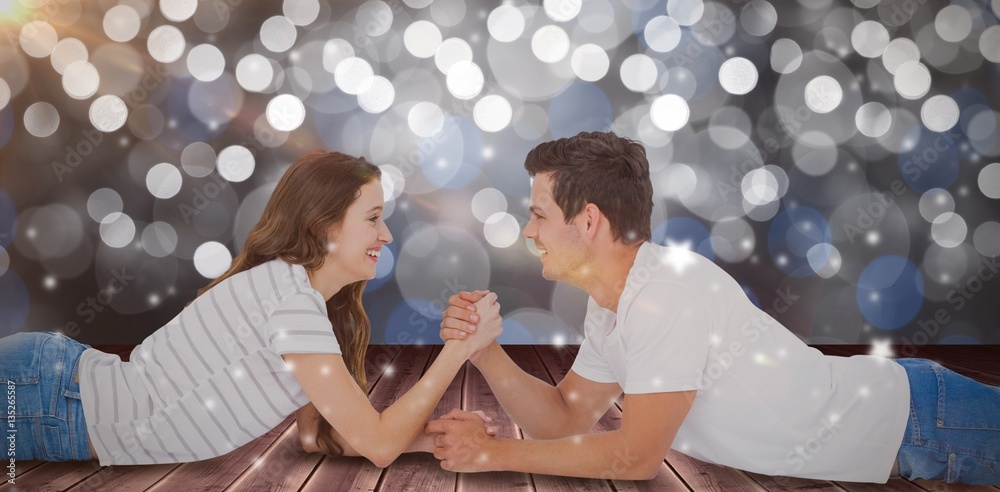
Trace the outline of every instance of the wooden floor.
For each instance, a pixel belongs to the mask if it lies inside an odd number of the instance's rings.
[[[17,462],[16,485],[3,484],[0,491],[112,490],[199,491],[230,490],[278,490],[301,491],[355,490],[368,491],[484,490],[551,491],[663,490],[668,491],[706,490],[733,491],[794,490],[867,491],[888,490],[905,491],[976,490],[1000,491],[998,487],[948,486],[940,482],[892,480],[884,485],[832,482],[772,477],[704,463],[671,450],[654,480],[643,482],[592,480],[514,473],[458,474],[442,471],[430,454],[404,455],[383,471],[362,458],[328,458],[318,454],[305,454],[301,449],[294,420],[290,417],[270,432],[227,455],[207,461],[181,464],[100,467],[94,462]],[[371,346],[367,355],[370,399],[378,410],[384,409],[416,382],[441,347]],[[458,407],[469,410],[483,410],[494,418],[500,437],[524,437],[501,409],[479,372],[468,363],[450,386],[436,410],[436,416]],[[960,373],[989,384],[1000,386],[1000,346],[929,346],[904,356],[931,358]],[[505,348],[522,368],[543,380],[553,382],[562,379],[571,366],[577,347],[509,346]],[[825,354],[846,356],[867,352],[868,346],[818,346]],[[618,428],[621,414],[620,406],[612,407],[597,425],[596,431]],[[104,346],[102,350],[128,355],[129,346]]]

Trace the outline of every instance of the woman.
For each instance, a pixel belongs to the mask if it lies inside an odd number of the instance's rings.
[[[379,169],[364,159],[314,150],[294,162],[278,183],[262,215],[230,269],[199,292],[197,298],[132,351],[129,363],[54,333],[19,333],[0,340],[0,379],[8,380],[8,393],[15,399],[15,458],[58,461],[98,459],[101,465],[187,462],[220,456],[262,435],[296,411],[304,450],[361,456],[384,468],[404,451],[432,451],[432,442],[421,430],[464,361],[502,333],[494,293],[475,306],[482,317],[474,334],[458,341],[449,341],[418,384],[379,414],[367,400],[364,361],[371,326],[360,301],[367,279],[373,278],[381,247],[393,240],[382,218],[384,202]]]

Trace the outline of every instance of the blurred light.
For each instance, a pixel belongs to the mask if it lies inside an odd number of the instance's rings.
[[[986,197],[994,199],[1000,199],[1000,163],[993,163],[984,167],[980,172],[978,178],[978,184],[981,191]]]
[[[471,209],[477,220],[484,223],[495,214],[507,212],[507,201],[503,193],[494,188],[485,188],[475,193],[471,201]]]
[[[946,212],[934,219],[932,224],[931,231],[932,237],[936,243],[945,248],[952,248],[957,246],[964,242],[968,230],[965,220],[959,215],[952,212]]]
[[[22,50],[31,57],[42,58],[49,56],[55,47],[58,41],[58,37],[54,28],[49,24],[43,21],[32,21],[21,27],[20,32],[19,39]]]
[[[523,14],[517,7],[510,5],[503,5],[494,9],[490,14],[487,20],[487,27],[490,34],[493,38],[500,42],[511,42],[520,37],[524,30],[525,26],[525,19]]]
[[[373,77],[374,72],[371,66],[366,60],[356,57],[350,57],[341,61],[336,67],[334,74],[337,85],[344,93],[354,95],[358,94],[363,82]]]
[[[65,91],[69,96],[75,99],[87,99],[96,94],[100,84],[100,76],[95,66],[84,60],[80,60],[69,64],[63,72],[62,80],[62,84]]]
[[[858,282],[856,298],[859,307],[865,319],[873,325],[884,330],[893,330],[905,325],[911,321],[923,305],[924,282],[919,270],[905,257],[894,255],[885,255],[876,259],[866,266]]]
[[[829,76],[824,75],[811,79],[805,86],[805,102],[809,108],[818,113],[829,113],[839,106],[843,97],[843,92],[839,83],[833,78]]]
[[[58,129],[60,122],[60,117],[58,112],[54,106],[46,102],[36,102],[29,106],[25,111],[23,116],[25,129],[34,136],[39,137],[47,137],[51,135]]]
[[[582,0],[543,0],[543,9],[548,17],[557,22],[566,22],[571,20],[579,14],[582,6]]]
[[[926,66],[919,62],[915,61],[906,61],[898,66],[894,75],[894,86],[897,92],[906,99],[918,99],[926,95],[930,88],[931,82],[931,76]]]
[[[150,168],[146,176],[146,185],[148,190],[155,198],[166,199],[173,197],[180,191],[182,183],[182,177],[180,172],[174,165],[167,163],[160,163]]]
[[[510,104],[504,97],[497,95],[488,95],[479,100],[476,104],[473,112],[474,120],[478,127],[487,132],[497,132],[507,127],[511,121],[512,115],[512,109]]]
[[[129,216],[123,213],[112,213],[101,220],[100,229],[100,236],[103,242],[107,245],[114,248],[121,248],[129,244],[134,239],[135,233],[135,224]]]
[[[142,245],[145,251],[152,256],[157,257],[165,257],[173,253],[177,245],[178,237],[174,228],[169,223],[157,221],[150,224],[144,229],[141,238]]]
[[[943,95],[936,95],[927,99],[923,104],[921,108],[921,119],[925,126],[929,129],[936,132],[943,132],[948,130],[955,126],[958,122],[960,114],[958,104],[950,97]]]
[[[253,154],[245,147],[238,145],[234,145],[225,148],[218,154],[217,167],[219,174],[228,181],[233,182],[242,182],[249,178],[252,174],[255,168],[255,160]]]
[[[897,38],[890,42],[882,55],[883,64],[890,74],[895,74],[897,69],[903,64],[907,62],[918,62],[920,58],[920,49],[912,40],[905,38]]]
[[[599,80],[607,74],[610,64],[609,58],[605,50],[596,44],[584,44],[575,49],[571,58],[571,66],[575,75],[582,80],[592,82]]]
[[[305,118],[305,108],[301,100],[295,96],[290,94],[282,94],[273,98],[267,105],[265,113],[269,124],[277,130],[289,132],[298,128],[303,122]]]
[[[128,114],[128,110],[124,102],[121,98],[113,95],[105,95],[94,100],[89,109],[89,117],[90,121],[94,127],[103,132],[112,132],[117,130],[123,126],[127,120]]]
[[[6,81],[2,78],[0,78],[0,111],[6,107],[10,100],[11,93],[10,88]],[[0,146],[2,146],[1,142]]]
[[[643,35],[647,45],[655,51],[662,52],[668,52],[676,48],[680,41],[681,37],[681,31],[677,22],[672,18],[665,16],[658,16],[649,20],[644,29]]]
[[[305,26],[310,24],[317,19],[320,11],[320,5],[318,0],[284,0],[283,5],[283,14],[294,24],[298,26]]]
[[[487,241],[493,246],[499,248],[505,248],[510,246],[515,243],[520,235],[520,229],[516,219],[510,214],[504,212],[500,212],[488,217],[484,224],[484,235]]]
[[[667,14],[681,26],[691,26],[699,22],[704,14],[705,6],[702,0],[668,0],[667,5]]]
[[[392,104],[395,98],[395,90],[391,82],[383,76],[369,77],[363,81],[358,88],[358,102],[360,107],[365,111],[372,113],[380,113],[386,111]]]
[[[141,23],[140,15],[131,7],[127,5],[118,5],[109,9],[105,14],[103,22],[103,28],[105,33],[112,41],[121,42],[127,42],[133,39],[138,33]]]
[[[935,30],[940,37],[947,42],[958,43],[968,37],[971,32],[973,25],[972,17],[967,9],[963,5],[953,4],[944,7],[938,11],[934,23]]]
[[[811,246],[806,255],[810,266],[820,278],[828,279],[837,274],[842,263],[842,258],[839,251],[835,246],[827,243],[822,243]]]
[[[434,24],[425,20],[419,20],[408,26],[404,32],[403,39],[405,48],[414,56],[418,58],[428,58],[434,56],[438,48],[442,41],[442,35],[438,27]]]
[[[746,32],[754,36],[763,37],[770,33],[775,27],[777,20],[777,13],[774,7],[769,2],[762,0],[753,0],[742,8],[740,15],[740,24]]]
[[[103,188],[93,191],[87,200],[87,208],[89,216],[96,222],[101,222],[108,216],[114,213],[120,213],[123,209],[123,202],[121,196],[115,191],[109,188]]]
[[[162,0],[159,2],[161,12],[165,18],[173,22],[183,22],[193,16],[198,6],[198,0]]]
[[[690,110],[686,101],[682,98],[674,94],[668,94],[657,97],[650,106],[650,117],[654,125],[664,131],[676,131],[686,125],[690,114]]]
[[[452,66],[446,78],[446,84],[449,91],[456,98],[465,100],[475,98],[481,91],[484,84],[484,76],[482,71],[479,66],[472,62],[458,62]]]
[[[75,38],[64,38],[57,43],[50,56],[50,60],[53,67],[58,73],[63,74],[67,66],[78,61],[88,61],[89,53],[83,42]]]
[[[1000,256],[1000,223],[992,221],[988,221],[981,224],[976,229],[973,236],[973,243],[977,251],[984,256],[993,257]]]
[[[416,135],[422,137],[430,137],[436,134],[442,129],[444,122],[444,115],[440,108],[435,104],[430,102],[421,102],[414,105],[409,111],[407,115],[407,121],[409,129]]]
[[[324,45],[322,54],[323,68],[330,73],[335,73],[337,67],[343,60],[355,57],[355,52],[352,46],[344,39],[336,38],[327,41]]]
[[[625,87],[634,92],[644,92],[652,88],[656,82],[658,75],[657,67],[653,59],[646,55],[642,54],[633,54],[624,60],[620,68],[620,76]]]
[[[215,279],[227,271],[230,267],[232,263],[232,256],[228,249],[221,243],[213,241],[209,241],[200,245],[194,252],[193,261],[196,271],[203,276],[210,279]]]
[[[888,30],[881,23],[874,21],[862,21],[853,30],[851,36],[851,43],[855,51],[862,56],[869,58],[873,58],[881,56],[885,51],[890,42]]]
[[[727,60],[720,66],[718,78],[723,89],[732,94],[737,95],[741,95],[749,93],[756,85],[758,78],[758,74],[756,69],[752,62],[745,58],[739,57],[735,57]]]
[[[1000,25],[993,25],[983,31],[980,37],[979,44],[979,49],[986,60],[995,63],[1000,63]]]
[[[446,75],[451,66],[460,61],[472,61],[473,57],[473,52],[471,47],[467,42],[460,38],[448,38],[440,44],[434,56],[435,64],[440,72]]]
[[[375,37],[385,34],[391,27],[393,20],[393,13],[391,8],[385,3],[380,0],[369,0],[358,7],[355,17],[355,24],[362,29],[365,35]]]
[[[209,144],[202,142],[194,142],[185,147],[181,155],[181,163],[182,167],[186,173],[193,177],[204,177],[209,175],[215,170],[217,156],[214,150]]]
[[[870,102],[861,106],[858,110],[855,117],[855,123],[860,132],[866,136],[874,138],[880,137],[888,131],[892,122],[892,117],[889,111],[883,104],[876,102]]]
[[[728,218],[717,222],[711,229],[711,241],[712,249],[720,259],[733,263],[744,261],[753,253],[756,240],[754,231],[748,222],[741,218]]]
[[[800,47],[795,41],[787,38],[783,38],[774,42],[771,47],[770,62],[772,69],[776,72],[783,74],[791,73],[798,69],[802,62],[803,55]]]
[[[192,76],[196,79],[202,81],[207,82],[215,80],[221,76],[225,68],[225,58],[221,51],[213,45],[209,44],[200,44],[189,51],[187,58],[187,67]]]
[[[939,188],[934,188],[927,191],[920,197],[918,206],[921,216],[929,222],[933,222],[937,218],[945,213],[955,212],[955,203],[953,197],[947,190]]]
[[[278,53],[284,52],[288,50],[294,45],[297,35],[297,31],[295,25],[286,17],[280,15],[271,17],[264,22],[260,29],[260,35],[261,43],[269,50]]]
[[[170,63],[176,61],[183,55],[186,45],[185,39],[181,31],[177,28],[171,25],[165,25],[155,28],[149,35],[147,41],[147,49],[153,59],[162,63]]]
[[[274,74],[273,69],[269,60],[260,54],[251,53],[241,59],[238,63],[235,71],[236,79],[240,86],[249,91],[254,92],[262,92],[270,86],[272,82]]]
[[[0,246],[0,276],[2,276],[7,272],[9,265],[9,255],[4,247]]]
[[[545,63],[555,63],[565,58],[569,51],[570,47],[570,41],[566,31],[558,26],[552,25],[546,25],[538,29],[534,34],[531,41],[531,49],[536,58]]]

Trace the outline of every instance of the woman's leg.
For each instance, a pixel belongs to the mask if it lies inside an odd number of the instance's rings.
[[[0,383],[5,385],[7,409],[5,416],[6,429],[14,431],[4,433],[6,454],[12,451],[15,461],[36,459],[49,461],[92,460],[87,444],[86,428],[80,403],[79,386],[72,380],[81,353],[89,347],[59,334],[47,332],[23,332],[0,339]]]
[[[911,388],[911,409],[904,438],[898,455],[899,475],[910,480],[919,478],[941,480],[950,483],[1000,485],[1000,387],[989,386],[954,372],[935,362],[924,359],[895,359],[906,369]]]

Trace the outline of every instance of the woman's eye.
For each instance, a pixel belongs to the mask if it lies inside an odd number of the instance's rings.
[[[369,219],[372,222],[376,222],[378,220],[378,216],[376,216]]]

